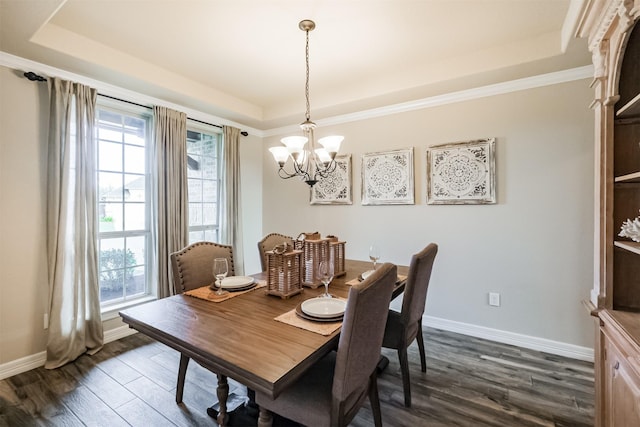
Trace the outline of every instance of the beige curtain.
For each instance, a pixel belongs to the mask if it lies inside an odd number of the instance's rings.
[[[170,267],[169,256],[172,252],[180,250],[188,244],[188,194],[187,177],[186,114],[165,107],[155,106],[153,110],[155,127],[154,136],[152,176],[157,176],[153,192],[152,210],[156,216],[153,220],[157,227],[153,237],[157,266],[153,270],[157,276],[152,278],[158,285],[158,297],[163,298],[174,294],[174,289]]]
[[[222,148],[221,183],[221,191],[220,198],[221,202],[220,217],[220,237],[221,243],[225,244],[232,245],[234,250],[234,259],[235,275],[244,275],[243,256],[241,209],[240,180],[240,130],[234,127],[228,126],[223,126],[223,144]]]
[[[101,349],[103,342],[103,331],[100,310],[98,273],[97,239],[96,150],[94,134],[97,91],[84,85],[50,77],[48,83],[50,94],[50,119],[48,143],[47,198],[47,244],[50,316],[45,368],[53,369],[72,361],[85,352],[92,354]]]

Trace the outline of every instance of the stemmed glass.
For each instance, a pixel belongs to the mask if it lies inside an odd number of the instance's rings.
[[[369,257],[373,262],[373,270],[377,269],[376,268],[377,262],[380,258],[380,251],[377,245],[371,245],[369,249]]]
[[[213,273],[216,280],[217,291],[214,293],[219,296],[228,294],[228,292],[222,289],[222,280],[227,276],[228,272],[228,263],[226,258],[215,258],[213,264]]]
[[[317,271],[316,275],[319,280],[324,284],[325,290],[324,294],[323,294],[318,297],[325,298],[332,298],[332,296],[328,291],[328,287],[333,278],[334,274],[334,264],[329,261],[321,261],[318,265]]]

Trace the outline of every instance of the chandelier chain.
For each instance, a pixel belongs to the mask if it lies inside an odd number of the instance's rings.
[[[306,61],[306,81],[305,86],[306,108],[306,120],[309,121],[310,119],[310,112],[309,89],[309,30],[306,30],[306,53],[305,57]]]

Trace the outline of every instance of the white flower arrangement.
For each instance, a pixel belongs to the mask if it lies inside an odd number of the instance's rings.
[[[622,224],[620,233],[618,235],[621,237],[627,237],[631,239],[636,242],[640,242],[640,216],[633,220],[629,219]]]

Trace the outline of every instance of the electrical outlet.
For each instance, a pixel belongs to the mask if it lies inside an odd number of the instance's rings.
[[[43,319],[44,325],[44,329],[47,330],[49,325],[49,318],[48,313],[44,313]]]
[[[498,293],[489,292],[489,305],[494,306],[500,306],[500,294]]]

